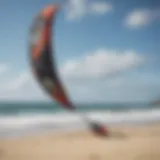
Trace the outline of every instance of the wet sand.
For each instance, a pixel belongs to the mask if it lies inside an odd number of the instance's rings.
[[[0,140],[0,160],[160,160],[160,123],[155,125],[131,127],[126,126],[111,128],[111,132],[110,137],[106,138],[97,137],[91,133],[87,131],[76,132],[72,133],[52,133],[35,136],[28,136],[14,139],[6,140]]]

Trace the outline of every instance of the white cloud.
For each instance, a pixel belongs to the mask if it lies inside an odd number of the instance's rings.
[[[86,4],[85,2],[87,1],[83,0],[69,0],[66,6],[66,18],[69,20],[77,19],[81,17],[86,14]]]
[[[117,74],[131,69],[137,67],[143,63],[143,58],[142,58],[137,54],[133,51],[128,51],[122,52],[122,53],[117,51],[111,50],[100,49],[92,53],[86,54],[88,55],[79,60],[71,60],[67,61],[61,69],[62,75],[67,78],[70,79],[94,79],[98,79],[106,77],[109,77],[113,75],[117,75]]]
[[[66,7],[66,19],[68,20],[72,20],[79,19],[86,15],[93,14],[103,14],[112,10],[112,8],[111,4],[105,3],[107,2],[103,2],[97,1],[97,2],[86,0],[69,0],[65,7]]]
[[[4,82],[0,84],[0,100],[3,101],[28,101],[43,100],[47,100],[48,98],[42,90],[37,84],[36,80],[35,79],[31,74],[29,71],[23,71],[14,75],[10,76],[8,75],[10,75],[12,71],[10,72],[8,72]]]
[[[135,27],[133,28],[145,25],[148,23],[149,23],[150,19],[150,15],[148,10],[136,10],[132,12],[126,17],[126,25],[130,27]]]
[[[159,76],[153,76],[149,77],[149,75],[143,76],[142,73],[134,75],[134,69],[141,65],[145,62],[145,58],[138,55],[140,54],[133,51],[125,51],[121,52],[113,50],[100,49],[98,50],[87,54],[83,58],[75,60],[70,60],[65,62],[63,66],[59,70],[61,74],[64,85],[68,93],[71,100],[76,101],[85,102],[83,101],[94,102],[98,101],[100,102],[119,101],[142,100],[147,99],[159,92],[160,88]],[[35,79],[32,75],[30,71],[24,71],[17,73],[11,77],[7,77],[3,84],[0,82],[0,100],[6,100],[10,101],[16,100],[27,101],[38,100],[42,101],[51,100],[48,96],[37,83]],[[121,73],[125,72],[128,71],[128,73],[122,75]],[[9,76],[11,71],[9,71],[8,74]]]
[[[130,27],[131,28],[136,28],[147,25],[148,24],[149,24],[154,21],[158,20],[160,17],[160,11],[156,9],[155,10],[143,9],[136,9],[134,10],[128,14],[126,18],[125,17],[125,22],[126,26]]]
[[[94,2],[90,5],[89,9],[91,13],[100,14],[106,14],[104,13],[108,12],[112,10],[112,6],[111,5],[106,3],[107,2]]]
[[[10,91],[14,91],[22,89],[22,88],[30,79],[29,74],[27,73],[22,73],[18,75],[17,76],[17,77],[13,79],[12,78],[12,82],[11,80],[6,87],[7,90]]]
[[[0,75],[8,71],[9,68],[8,65],[4,64],[0,64]]]

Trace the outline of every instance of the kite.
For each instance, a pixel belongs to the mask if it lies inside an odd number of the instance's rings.
[[[36,79],[40,85],[51,98],[55,100],[65,108],[70,111],[74,111],[75,107],[71,102],[68,97],[63,85],[58,76],[58,73],[56,69],[56,65],[54,56],[52,54],[53,47],[52,42],[52,33],[53,19],[55,19],[55,16],[59,8],[59,6],[55,4],[52,4],[47,6],[39,12],[33,20],[30,30],[29,35],[29,53],[30,63],[33,73],[36,78]],[[85,121],[88,122],[89,125],[92,130],[102,135],[104,135],[107,133],[105,129],[102,125],[90,122],[88,118],[84,117]]]

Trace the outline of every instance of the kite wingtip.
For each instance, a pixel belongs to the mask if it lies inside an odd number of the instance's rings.
[[[47,18],[51,16],[53,13],[58,12],[56,11],[60,9],[60,4],[56,3],[58,4],[49,4],[43,9],[41,13],[42,13],[43,16]]]
[[[91,128],[94,133],[102,137],[108,137],[109,136],[109,132],[108,128],[107,128],[101,124],[97,123],[91,123]]]

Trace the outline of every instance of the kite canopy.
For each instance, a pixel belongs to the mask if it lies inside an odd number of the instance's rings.
[[[40,12],[35,18],[31,26],[29,38],[29,44],[30,60],[32,68],[37,80],[42,87],[49,95],[52,99],[54,99],[68,109],[72,109],[74,108],[70,101],[69,100],[61,83],[56,70],[56,66],[54,60],[52,56],[52,37],[51,39],[52,33],[52,22],[55,15],[58,9],[58,5],[50,5],[41,10]]]

